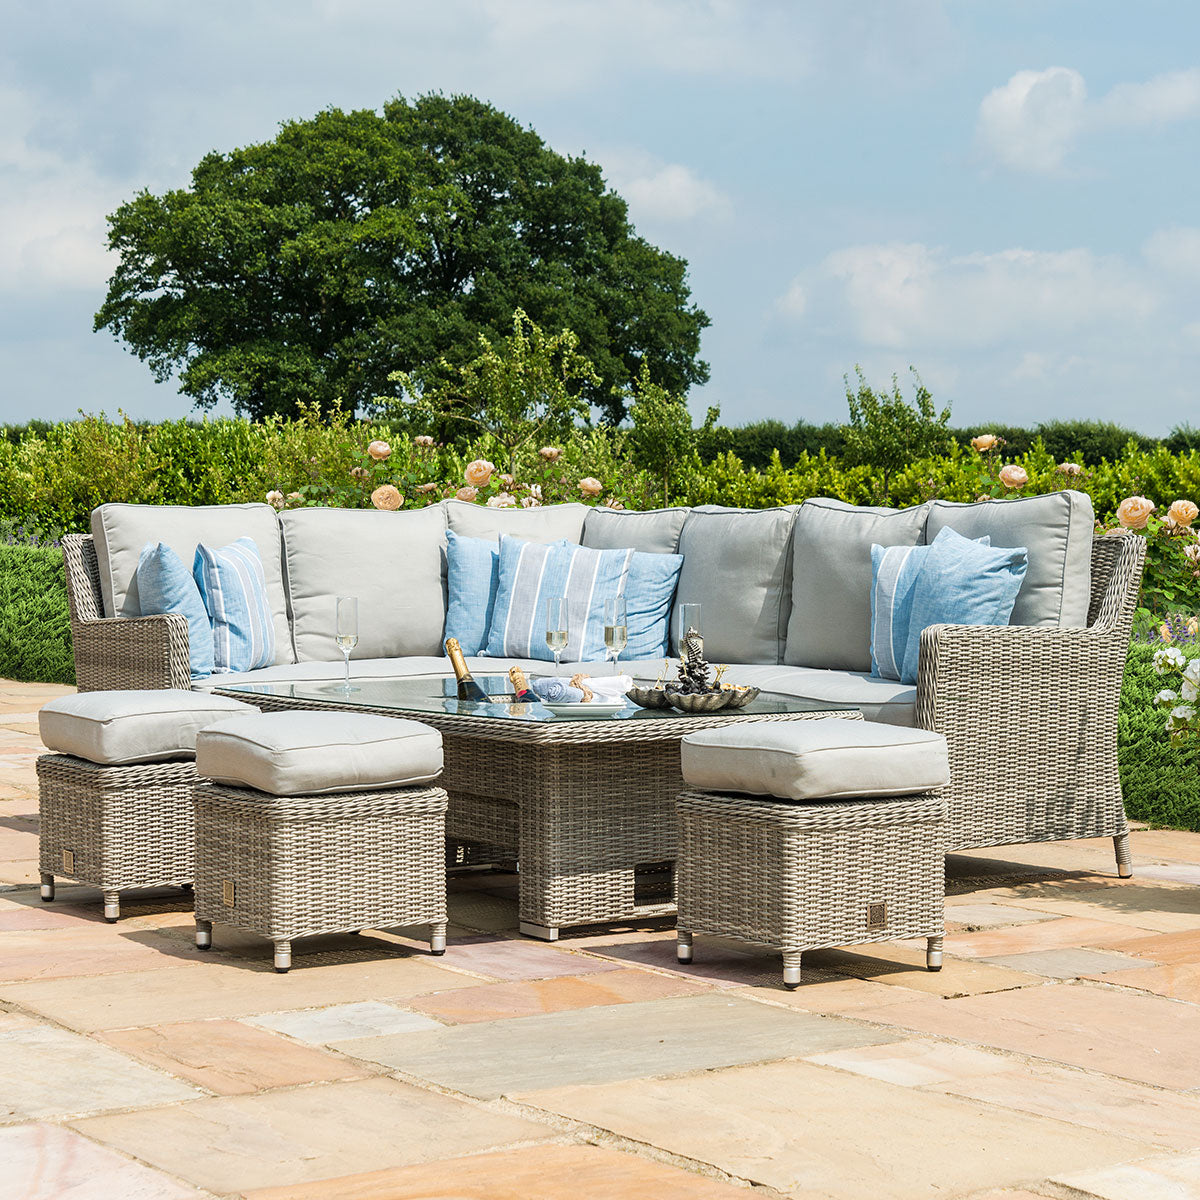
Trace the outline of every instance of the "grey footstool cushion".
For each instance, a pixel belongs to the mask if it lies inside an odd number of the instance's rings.
[[[239,714],[258,714],[253,706],[219,696],[179,689],[89,691],[53,700],[40,709],[39,728],[42,741],[49,750],[103,765],[122,765],[191,758],[195,755],[197,733],[207,726]]]
[[[710,792],[766,795],[794,801],[881,796],[893,797],[936,790],[949,784],[947,748],[943,734],[863,721],[819,719],[792,723],[755,722],[701,731],[683,737],[681,748],[682,776],[690,787]]]
[[[297,797],[342,792],[404,788],[433,781],[441,774],[443,762],[441,733],[417,721],[359,713],[293,711],[235,717],[207,728],[197,740],[197,774],[234,787],[250,788],[276,796]]]

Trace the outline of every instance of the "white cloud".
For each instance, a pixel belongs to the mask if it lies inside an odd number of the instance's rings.
[[[1056,66],[1041,71],[1019,70],[1003,85],[992,90],[981,100],[976,129],[977,144],[994,162],[1014,170],[1049,174],[1063,169],[1067,157],[1082,134],[1117,128],[1146,128],[1200,116],[1200,68],[1163,73],[1141,83],[1121,82],[1097,100],[1089,100],[1085,78],[1074,68]]]
[[[806,314],[808,307],[808,299],[806,290],[801,279],[795,279],[787,290],[778,300],[776,306],[778,311],[789,317],[800,318]]]
[[[1148,238],[1143,247],[1143,255],[1152,266],[1166,273],[1200,278],[1200,228],[1188,227],[1173,227],[1157,231]]]
[[[627,200],[634,222],[645,221],[659,224],[707,219],[726,220],[732,216],[733,209],[731,199],[712,183],[684,164],[666,163],[642,151],[613,151],[597,156],[604,165],[606,178],[611,186]]]

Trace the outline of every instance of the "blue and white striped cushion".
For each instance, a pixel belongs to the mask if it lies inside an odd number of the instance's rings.
[[[546,600],[555,597],[567,598],[569,642],[561,657],[565,662],[603,661],[605,654],[603,629],[604,599],[624,593],[634,550],[598,550],[574,545],[562,540],[548,544],[531,543],[500,535],[500,578],[487,645],[488,656],[554,660],[545,640]]]
[[[272,665],[275,657],[275,641],[273,615],[267,595],[263,566],[255,541],[243,536],[226,547],[213,548],[201,543],[197,547],[192,571],[213,628],[213,673],[242,672]]]

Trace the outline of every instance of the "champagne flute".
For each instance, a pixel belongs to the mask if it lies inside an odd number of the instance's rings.
[[[554,656],[556,672],[560,665],[561,656],[567,645],[569,634],[567,601],[565,597],[552,597],[546,601],[546,642]]]
[[[677,643],[678,653],[682,656],[686,653],[685,639],[689,633],[693,632],[700,637],[700,648],[703,653],[703,637],[701,621],[701,605],[697,603],[684,603],[679,606],[679,620],[677,630]]]
[[[620,654],[627,646],[627,618],[626,599],[622,594],[618,596],[606,599],[604,605],[604,635],[606,652],[611,658],[613,666],[613,674],[617,675],[617,664]]]
[[[360,690],[350,684],[349,662],[351,652],[359,642],[358,627],[358,598],[354,596],[337,596],[336,601],[336,641],[344,656],[345,676],[342,691],[347,693]]]

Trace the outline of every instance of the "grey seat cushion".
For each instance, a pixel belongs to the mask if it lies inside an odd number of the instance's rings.
[[[440,504],[412,511],[388,512],[366,509],[304,508],[280,514],[295,653],[298,662],[343,660],[334,638],[336,595],[357,595],[359,642],[351,657],[367,659],[409,655],[439,655],[442,647],[446,603],[445,546],[446,514]]]
[[[589,509],[584,522],[582,545],[598,549],[624,549],[631,548],[644,553],[677,553],[682,529],[689,510],[683,507],[677,507],[643,511],[617,510],[601,507]]]
[[[869,673],[789,667],[785,665],[731,665],[724,677],[725,682],[750,685],[795,698],[825,702],[857,709],[867,721],[906,727],[915,726],[916,687],[897,681],[873,676]]]
[[[444,503],[449,528],[461,537],[497,539],[501,533],[535,543],[548,543],[563,539],[574,544],[580,543],[589,506],[577,503],[554,504],[533,508],[490,508],[482,504],[447,499]]]
[[[874,723],[829,718],[789,723],[774,722],[746,723],[697,732],[684,737],[681,747],[682,775],[688,786],[707,791],[767,795],[795,801],[857,797],[886,797],[919,793],[945,787],[949,782],[948,754],[944,735],[924,730],[902,729]]]
[[[989,534],[993,547],[1027,547],[1028,567],[1009,622],[1013,625],[1073,627],[1086,627],[1091,594],[1091,556],[1095,517],[1090,497],[1080,492],[1065,490],[1042,495],[974,503],[958,503],[936,500],[930,506],[923,539],[930,544],[944,527],[971,539]]]
[[[277,796],[298,796],[406,787],[431,782],[441,774],[443,763],[441,733],[420,722],[362,713],[296,711],[263,713],[229,719],[203,730],[197,740],[197,772],[203,777],[237,787],[246,787]]]
[[[796,516],[793,535],[792,602],[783,661],[789,665],[861,672],[870,670],[870,596],[872,580],[871,545],[915,546],[921,539],[928,513],[928,504],[900,510],[855,506],[830,498],[815,498],[803,502]]]
[[[212,506],[180,506],[109,503],[96,507],[90,518],[100,578],[105,616],[135,617],[142,615],[135,581],[139,555],[147,542],[163,542],[176,552],[190,572],[198,542],[215,547],[226,546],[241,536],[250,536],[259,551],[274,625],[277,665],[295,661],[290,632],[283,575],[281,541],[278,517],[269,505],[256,503]]]
[[[123,765],[194,757],[198,731],[232,716],[258,713],[252,705],[198,691],[156,689],[150,690],[92,691],[60,698],[47,703],[39,712],[39,732],[47,749],[104,765]]]

